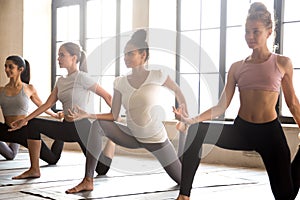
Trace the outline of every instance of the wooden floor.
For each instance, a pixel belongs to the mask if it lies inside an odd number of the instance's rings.
[[[11,177],[19,174],[29,167],[29,160],[28,153],[23,150],[18,155],[16,159],[12,161],[6,161],[0,157],[0,199],[20,199],[24,200],[47,199],[67,200],[78,199],[94,199],[117,200],[165,200],[176,199],[178,192],[178,187],[174,181],[164,172],[156,160],[149,158],[142,158],[135,156],[131,157],[127,156],[116,156],[113,161],[111,169],[106,176],[100,176],[95,178],[95,189],[91,192],[84,192],[74,195],[66,195],[64,191],[79,183],[84,173],[84,168],[85,158],[81,152],[72,152],[64,151],[60,160],[57,165],[49,166],[45,163],[41,162],[42,167],[41,170],[42,174],[41,178],[26,180],[12,180]],[[237,168],[233,167],[217,165],[201,164],[198,171],[194,182],[191,199],[198,200],[220,200],[218,199],[245,200],[270,200],[274,199],[268,184],[268,179],[265,171],[260,169]]]

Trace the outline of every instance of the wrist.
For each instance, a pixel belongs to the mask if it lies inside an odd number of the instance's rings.
[[[196,119],[194,117],[192,118],[187,118],[185,123],[189,125],[196,123]]]
[[[28,123],[29,119],[27,117],[23,119],[23,123],[26,124]]]
[[[96,119],[96,115],[95,114],[87,113],[86,114],[86,118],[92,119]]]
[[[190,124],[190,118],[186,117],[182,117],[180,121],[185,124],[189,124],[188,125]]]

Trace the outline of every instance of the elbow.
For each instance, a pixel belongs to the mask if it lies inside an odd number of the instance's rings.
[[[49,109],[53,106],[53,103],[52,103],[48,101],[45,102],[45,103],[40,106],[41,107],[43,107],[45,111]]]
[[[296,103],[290,103],[288,104],[287,105],[287,106],[289,109],[292,115],[294,115],[298,112],[296,111],[299,111],[300,107],[298,102],[298,104]]]
[[[299,115],[300,110],[300,106],[299,101],[297,97],[293,97],[293,98],[286,99],[286,102],[287,106],[292,114],[293,115],[298,113]]]
[[[113,114],[115,113],[111,110],[109,118],[113,121],[117,121],[118,119],[118,115],[117,114]]]
[[[112,120],[115,121],[119,121],[119,116],[116,116],[112,115]]]
[[[224,114],[226,110],[228,107],[227,103],[226,105],[224,104],[218,104],[215,108],[214,110],[216,115],[219,117],[220,115]]]
[[[216,109],[217,110],[220,112],[221,112],[222,115],[224,111],[225,112],[228,106],[227,104],[223,103],[221,104],[217,104]]]
[[[120,118],[119,114],[115,114],[111,113],[112,120],[115,121],[119,122],[122,121],[121,116]]]
[[[111,108],[112,106],[112,97],[113,96],[109,95],[106,100],[106,102]]]

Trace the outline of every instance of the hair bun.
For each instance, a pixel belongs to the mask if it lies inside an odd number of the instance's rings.
[[[266,12],[267,10],[267,8],[263,3],[259,2],[254,2],[253,5],[252,3],[248,12],[249,13],[262,12]]]
[[[137,41],[146,41],[147,33],[144,29],[139,29],[141,30],[137,30],[132,36],[131,39]]]

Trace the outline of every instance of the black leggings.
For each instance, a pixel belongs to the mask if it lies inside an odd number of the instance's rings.
[[[276,200],[292,200],[296,198],[299,189],[300,181],[300,153],[298,151],[291,165],[291,157],[289,148],[283,131],[280,123],[277,119],[268,123],[258,124],[250,123],[237,116],[233,125],[229,124],[207,123],[201,123],[192,125],[189,129],[185,147],[185,151],[183,157],[182,176],[182,180],[180,188],[180,194],[190,196],[193,180],[200,161],[202,144],[214,144],[219,147],[226,149],[234,150],[257,151],[261,156],[268,174],[271,187],[274,196]]]
[[[87,152],[87,140],[89,136],[91,124],[90,120],[84,119],[73,122],[50,120],[46,119],[34,118],[28,122],[27,129],[28,139],[35,140],[41,140],[41,133],[51,138],[56,140],[60,140],[66,142],[77,142],[80,146],[85,156]],[[100,173],[102,164],[99,160],[96,170],[97,173]]]
[[[27,140],[28,138],[26,128],[24,127],[15,131],[10,132],[7,130],[11,128],[7,125],[2,123],[0,123],[0,141],[8,142],[13,143],[17,143],[27,148],[28,147]],[[46,144],[42,140],[42,145],[40,153],[40,158],[49,164],[56,164],[60,157],[63,146],[64,145],[62,141],[58,140],[56,140],[52,145],[51,151]]]

